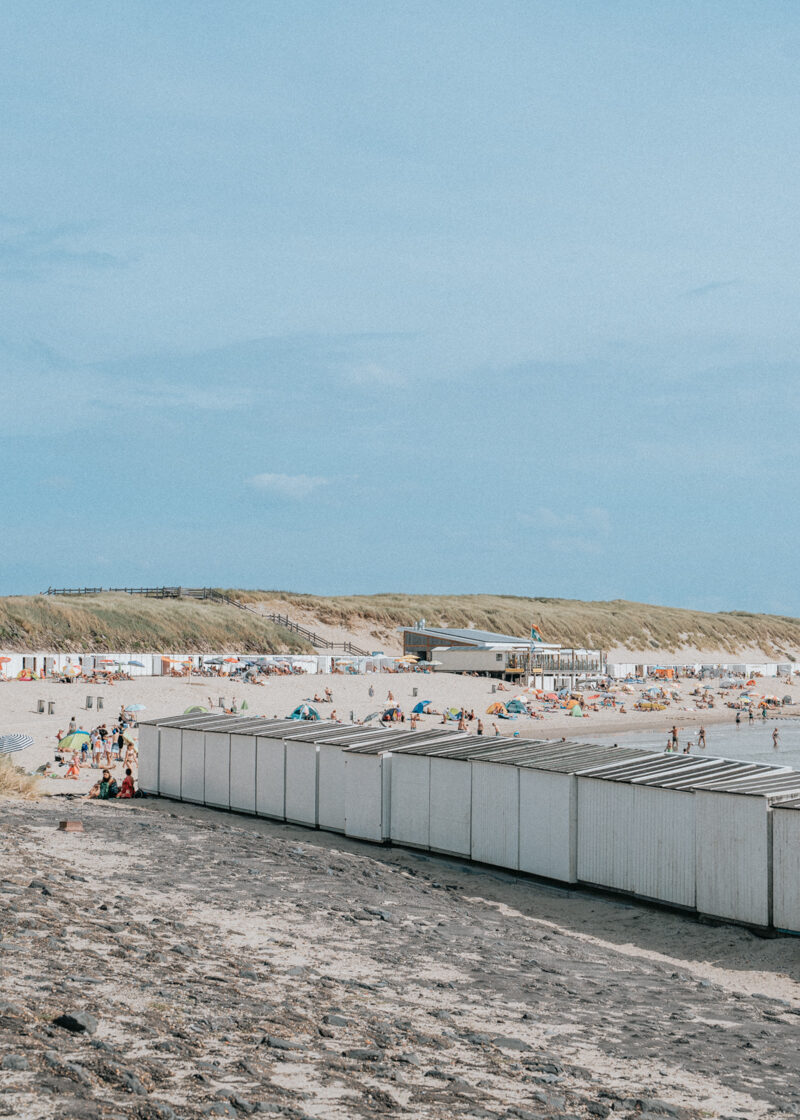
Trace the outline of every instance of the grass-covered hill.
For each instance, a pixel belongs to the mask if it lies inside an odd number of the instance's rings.
[[[488,595],[441,596],[385,594],[333,598],[268,591],[230,591],[240,601],[284,600],[286,613],[292,617],[292,607],[310,612],[321,622],[346,627],[367,626],[387,630],[425,618],[428,624],[455,627],[470,626],[523,636],[529,633],[531,624],[538,625],[545,640],[570,645],[607,649],[623,647],[634,650],[677,650],[684,647],[734,652],[747,648],[758,648],[778,659],[793,659],[800,648],[800,619],[735,611],[715,613],[643,604],[621,600],[589,602],[575,600]]]
[[[151,651],[203,652],[244,651],[254,653],[311,651],[304,639],[253,614],[222,603],[205,600],[154,599],[124,594],[103,593],[99,595],[73,598],[40,596],[0,597],[0,649],[27,651],[79,652],[83,650],[144,652]]]
[[[773,659],[794,660],[800,650],[800,619],[740,612],[711,613],[622,601],[592,602],[558,599],[484,595],[442,596],[383,594],[367,596],[326,597],[275,591],[227,590],[226,595],[257,608],[260,603],[314,629],[316,624],[351,633],[356,644],[370,645],[365,635],[390,637],[397,626],[410,625],[423,617],[431,625],[480,628],[525,636],[536,623],[546,640],[591,648],[676,651],[684,647],[731,652],[757,648]],[[77,598],[38,596],[0,598],[0,649],[77,652],[84,650],[215,652],[300,652],[312,650],[303,638],[255,614],[218,601],[185,599],[153,599],[117,593],[105,593]]]

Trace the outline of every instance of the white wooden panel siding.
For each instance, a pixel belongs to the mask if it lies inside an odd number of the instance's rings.
[[[318,822],[317,797],[317,783],[318,775],[317,762],[318,754],[316,744],[286,741],[286,764],[285,805],[286,821],[316,827]]]
[[[252,735],[238,735],[231,735],[230,746],[230,806],[233,810],[249,813],[256,813],[256,738]]]
[[[696,791],[697,910],[703,914],[766,927],[770,919],[768,802],[762,797],[720,792]]]
[[[139,745],[138,780],[139,788],[147,793],[154,794],[159,793],[159,729],[157,725],[147,724],[141,724],[139,731]]]
[[[476,861],[510,869],[518,869],[519,831],[519,770],[516,766],[472,761],[472,793],[471,797],[472,817],[472,833],[471,856]]]
[[[237,736],[216,731],[205,731],[205,780],[204,801],[208,805],[220,808],[230,808],[230,777],[231,739]]]
[[[341,747],[330,744],[319,744],[318,765],[318,822],[320,828],[341,833],[345,832],[345,757]]]
[[[786,807],[776,805],[772,811],[773,894],[773,924],[778,930],[800,933],[800,806]]]
[[[181,728],[159,727],[159,792],[161,796],[177,799],[181,798]]]
[[[386,837],[388,829],[388,806],[384,805],[386,794],[384,787],[384,760],[387,756],[350,753],[345,756],[345,832],[347,836],[381,843]],[[386,772],[388,777],[390,770],[387,764]]]
[[[631,827],[630,822],[633,811],[633,791],[630,787],[618,782],[578,776],[578,842],[577,875],[578,881],[625,891],[633,890],[630,862]]]
[[[577,781],[574,774],[548,772],[543,770],[521,767],[519,771],[520,790],[519,829],[519,870],[566,882],[575,882],[577,877]]]
[[[471,762],[430,757],[430,847],[433,851],[470,858],[472,839],[472,767]]]
[[[695,807],[694,793],[644,785],[633,786],[634,798],[633,829],[630,843],[631,869],[634,892],[639,896],[693,909],[696,901]]]
[[[183,729],[181,733],[182,739],[181,764],[181,796],[182,800],[203,804],[205,797],[205,737],[203,731]]]
[[[256,815],[285,820],[285,745],[282,739],[256,737]]]
[[[427,756],[398,753],[393,755],[391,769],[391,838],[394,842],[427,849],[430,845],[430,779],[431,761]]]

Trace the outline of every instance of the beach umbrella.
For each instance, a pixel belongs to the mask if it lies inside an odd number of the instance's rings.
[[[130,704],[125,706],[125,712],[136,712],[146,710],[146,706],[142,704]]]
[[[84,743],[90,743],[90,733],[83,730],[77,730],[69,733],[63,737],[58,745],[58,749],[62,751],[73,751],[80,750]]]
[[[189,708],[185,709],[184,714],[204,713],[208,713],[209,709],[203,706],[190,706]]]
[[[238,663],[240,658],[236,657],[226,657],[222,659],[226,663]]]
[[[17,680],[24,681],[30,681],[35,679],[39,679],[38,673],[29,669],[22,669],[17,675]]]
[[[416,662],[420,659],[417,655],[409,654],[403,656],[396,659],[398,663],[409,662]]]
[[[136,660],[132,660],[127,662],[127,666],[140,667],[145,668],[144,664]]]
[[[426,700],[424,701],[420,701],[416,704],[412,710],[413,713],[418,714],[424,714],[425,708],[431,704],[431,700]]]
[[[582,717],[583,713],[581,707],[576,704],[570,711],[570,717]]]
[[[122,733],[123,738],[128,744],[134,745],[136,741],[136,732],[131,728],[126,728]]]
[[[29,735],[22,733],[8,733],[0,737],[0,754],[10,754],[30,746],[34,744],[34,739]]]
[[[430,660],[425,663],[425,664],[429,666],[438,666],[442,665],[442,662],[438,660]]]

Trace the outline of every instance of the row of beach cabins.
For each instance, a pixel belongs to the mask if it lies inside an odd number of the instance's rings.
[[[25,653],[0,651],[0,675],[8,680],[67,679],[86,679],[117,675],[126,677],[183,676],[210,671],[226,675],[237,667],[249,666],[264,672],[327,673],[342,671],[361,673],[397,668],[401,659],[382,655],[368,656],[345,656],[326,654],[225,655],[166,653],[115,652],[90,654],[60,653]]]
[[[500,740],[447,731],[390,731],[327,722],[298,726],[297,721],[185,714],[141,723],[139,745],[139,784],[146,793],[320,829],[379,844],[391,843],[448,855],[561,883],[600,888],[760,929],[800,934],[800,774],[787,768],[711,757],[664,755],[638,748],[516,738]]]

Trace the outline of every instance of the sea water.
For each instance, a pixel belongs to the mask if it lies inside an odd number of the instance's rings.
[[[693,757],[716,756],[771,765],[788,766],[800,771],[800,718],[781,717],[764,720],[759,716],[750,725],[745,714],[742,723],[706,724],[706,749],[697,746],[699,724],[681,727],[680,715],[676,713],[675,722],[679,732],[679,754],[689,741],[692,745],[690,753]],[[666,728],[662,731],[642,730],[592,737],[590,741],[604,744],[615,743],[657,751],[665,749],[670,733]],[[773,731],[778,728],[779,740],[777,750],[773,745]]]

